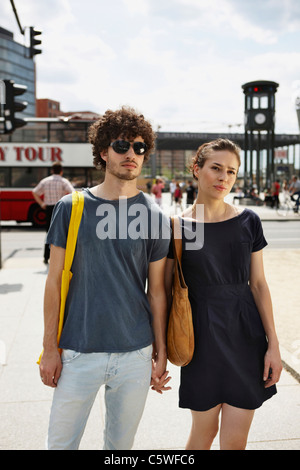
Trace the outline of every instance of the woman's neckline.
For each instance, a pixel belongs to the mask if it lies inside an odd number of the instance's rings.
[[[211,225],[219,224],[231,221],[238,219],[239,217],[245,213],[246,209],[245,208],[237,214],[230,218],[219,221],[204,221],[204,222],[193,219],[194,222],[202,223],[206,224]],[[185,218],[186,217],[179,216],[183,221]],[[190,218],[187,219],[191,220]]]

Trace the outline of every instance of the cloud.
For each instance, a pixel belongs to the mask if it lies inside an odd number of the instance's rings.
[[[275,33],[279,35],[284,32],[291,32],[299,29],[300,23],[300,4],[298,0],[255,0],[249,1],[229,0],[233,8],[242,16],[248,18],[248,21],[263,28],[267,28]]]
[[[300,2],[295,0],[221,0],[115,0],[111,2],[97,2],[90,0],[55,0],[51,2],[30,0],[23,2],[16,0],[16,5],[23,25],[33,25],[42,31],[42,54],[36,57],[38,97],[48,97],[60,101],[62,110],[90,109],[99,112],[125,104],[134,105],[164,129],[194,131],[215,130],[221,126],[227,131],[229,126],[243,122],[244,95],[240,86],[247,81],[259,79],[270,79],[280,84],[276,97],[278,127],[294,132],[299,128],[292,103],[292,83],[300,78],[298,46],[300,40],[298,31]],[[17,26],[7,2],[1,2],[0,10],[1,26],[17,32]]]
[[[208,2],[203,2],[196,0],[176,0],[180,7],[185,9],[185,18],[190,9],[189,26],[195,28],[200,28],[204,31],[208,30],[220,33],[224,33],[229,36],[237,36],[238,39],[250,39],[255,42],[263,44],[274,44],[277,40],[277,32],[260,25],[254,22],[247,16],[240,13],[239,12],[233,0],[211,0]]]
[[[149,12],[149,2],[146,0],[122,0],[123,3],[127,9],[129,13],[133,15],[138,14],[144,16],[146,16]]]

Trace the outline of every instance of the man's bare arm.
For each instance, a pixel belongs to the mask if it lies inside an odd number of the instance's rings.
[[[46,282],[44,298],[44,338],[43,343],[44,349],[40,364],[40,374],[44,384],[52,387],[56,387],[61,371],[62,367],[60,355],[57,346],[57,339],[59,316],[60,302],[61,277],[64,264],[65,253],[65,249],[51,245],[51,252],[49,270],[48,276]]]
[[[147,293],[153,317],[153,328],[155,340],[154,347],[154,352],[152,372],[152,382],[151,380],[152,389],[161,394],[164,391],[170,390],[170,387],[165,387],[171,378],[168,375],[168,371],[166,371],[167,360],[166,339],[167,317],[167,302],[164,281],[165,261],[167,260],[165,259],[150,263],[148,275],[148,291]]]

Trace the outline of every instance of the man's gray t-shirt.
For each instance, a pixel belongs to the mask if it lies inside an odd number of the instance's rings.
[[[88,189],[84,189],[84,209],[79,229],[76,249],[72,267],[73,275],[66,304],[64,325],[59,347],[85,353],[96,352],[125,352],[140,349],[149,345],[153,340],[152,317],[145,289],[149,263],[164,258],[168,253],[170,237],[170,225],[168,219],[150,197],[142,192],[132,198],[115,200],[104,200],[93,195]],[[55,207],[46,243],[65,248],[72,204],[72,195],[67,195],[60,200]]]

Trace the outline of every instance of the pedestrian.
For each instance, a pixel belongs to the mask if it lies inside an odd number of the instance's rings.
[[[176,180],[174,179],[172,179],[170,183],[170,189],[171,201],[171,205],[173,205],[174,198],[174,194],[176,187]]]
[[[164,188],[164,184],[162,179],[158,178],[157,178],[155,183],[152,188],[152,193],[153,193],[155,197],[155,201],[161,208],[162,202],[162,192]]]
[[[189,181],[188,185],[186,189],[187,197],[186,201],[186,205],[189,206],[193,204],[195,200],[196,196],[196,191],[192,181]]]
[[[218,430],[218,420],[221,413],[220,449],[244,449],[255,409],[276,393],[276,383],[279,379],[282,368],[277,337],[274,324],[270,294],[264,274],[262,250],[266,244],[260,219],[255,212],[247,208],[241,208],[225,203],[224,199],[230,192],[236,180],[240,163],[240,150],[234,143],[226,139],[218,139],[199,147],[191,167],[198,186],[197,202],[185,211],[179,219],[183,230],[182,237],[183,250],[182,259],[183,276],[188,287],[193,316],[195,347],[193,359],[187,366],[181,368],[181,381],[179,395],[179,407],[191,409],[192,427],[186,450],[210,449]],[[185,232],[184,220],[194,219],[194,225],[203,224],[204,242],[202,249],[188,248],[187,241],[191,243],[191,233]],[[172,250],[170,250],[165,279],[168,298],[170,304],[173,266]],[[201,216],[199,207],[203,208],[204,220]]]
[[[292,177],[292,181],[290,185],[289,190],[291,198],[291,200],[296,202],[294,212],[296,212],[296,214],[299,210],[300,200],[300,182],[299,178],[295,175],[293,176]],[[295,196],[297,196],[296,198],[295,200]]]
[[[176,186],[176,188],[174,193],[175,207],[175,215],[177,212],[177,207],[179,206],[182,211],[182,191],[179,183],[177,181]]]
[[[34,198],[41,208],[46,211],[46,223],[45,227],[47,233],[48,232],[53,210],[56,203],[64,196],[74,191],[72,184],[65,178],[63,178],[63,168],[61,162],[54,162],[52,166],[51,175],[41,180],[37,186],[33,189],[32,193]],[[44,250],[44,263],[47,264],[50,256],[50,248],[48,243],[45,243]]]
[[[281,181],[277,180],[272,184],[272,202],[271,206],[273,209],[275,205],[278,210],[279,204],[279,196],[281,187],[280,186],[280,182]]]
[[[282,197],[283,203],[288,203],[290,200],[291,199],[289,191],[289,184],[287,180],[288,179],[284,179],[282,185]]]
[[[148,180],[146,184],[147,192],[150,196],[151,193],[152,184],[151,180]]]
[[[255,187],[252,187],[250,192],[250,196],[249,197],[254,201],[255,205],[259,206],[263,204],[263,202],[261,198],[259,196]]]
[[[100,386],[105,385],[106,420],[104,434],[104,450],[122,450],[131,448],[138,425],[142,415],[150,383],[156,384],[158,393],[167,389],[166,384],[166,299],[163,281],[165,262],[169,244],[169,236],[161,236],[165,227],[170,232],[168,219],[164,216],[151,197],[137,189],[137,179],[154,145],[155,135],[149,122],[132,108],[123,107],[116,111],[109,110],[89,128],[89,136],[93,149],[94,165],[105,172],[104,182],[90,189],[84,189],[84,207],[72,269],[73,274],[66,306],[64,325],[59,346],[63,351],[60,357],[56,342],[59,302],[59,285],[64,262],[66,240],[71,210],[71,196],[66,196],[57,205],[54,211],[48,237],[51,248],[50,266],[45,291],[44,313],[45,319],[44,350],[40,365],[40,374],[44,384],[55,388],[49,425],[48,449],[78,449],[88,416]],[[136,213],[142,214],[144,218],[137,224]],[[151,222],[160,219],[160,225],[153,227]]]

